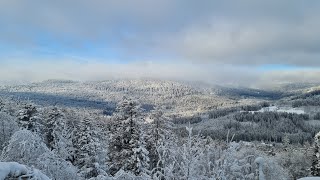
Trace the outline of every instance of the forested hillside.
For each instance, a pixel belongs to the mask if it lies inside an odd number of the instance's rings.
[[[287,179],[307,176],[316,170],[311,170],[313,157],[313,138],[320,128],[317,113],[313,116],[308,113],[299,114],[293,113],[289,110],[282,110],[274,106],[278,102],[259,98],[251,99],[243,99],[225,95],[217,95],[212,92],[202,88],[183,83],[159,81],[123,81],[94,82],[82,83],[70,81],[47,81],[42,83],[19,86],[10,86],[2,87],[0,105],[0,131],[1,135],[0,146],[2,152],[0,158],[1,162],[18,162],[12,167],[20,167],[24,176],[34,178],[41,176],[53,179],[203,179],[255,179],[260,175],[258,170],[261,165],[265,179]],[[192,107],[204,107],[193,111]]]

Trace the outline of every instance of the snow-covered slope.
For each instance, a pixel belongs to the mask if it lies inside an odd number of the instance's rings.
[[[34,83],[26,85],[10,86],[4,86],[0,89],[0,93],[7,96],[19,97],[21,99],[27,99],[41,104],[50,103],[54,105],[77,106],[81,106],[90,107],[98,109],[110,109],[114,108],[115,104],[121,100],[125,96],[138,100],[147,109],[152,109],[154,105],[162,106],[169,111],[189,112],[197,112],[198,110],[209,109],[220,106],[228,107],[236,105],[237,101],[226,96],[218,95],[213,87],[196,85],[188,83],[172,81],[154,80],[115,80],[88,82],[60,81],[53,80],[38,83]]]

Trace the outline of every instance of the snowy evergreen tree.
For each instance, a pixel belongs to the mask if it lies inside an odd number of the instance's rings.
[[[95,177],[99,175],[99,170],[100,165],[96,162],[98,162],[98,157],[97,155],[100,150],[101,152],[101,146],[99,141],[97,137],[98,135],[96,129],[93,125],[92,119],[91,119],[87,117],[83,117],[80,122],[78,129],[75,132],[73,142],[74,142],[76,159],[75,164],[78,168],[79,166],[81,176],[88,178]]]
[[[2,99],[0,99],[0,111],[3,111],[5,107],[5,105]]]
[[[145,176],[149,174],[150,174],[149,169],[149,160],[150,162],[149,156],[149,152],[146,148],[145,138],[143,133],[140,133],[140,137],[137,140],[133,147],[133,154],[135,167],[133,169],[133,173],[137,175],[141,175]]]
[[[283,142],[284,147],[287,151],[289,149],[290,141],[290,140],[287,134],[283,137],[282,143]]]
[[[314,152],[312,161],[311,174],[314,176],[320,176],[320,132],[316,134],[314,138]]]
[[[14,117],[4,112],[0,112],[0,153],[6,142],[7,144],[13,134],[19,129]]]
[[[49,151],[44,153],[37,158],[37,162],[36,167],[41,170],[48,176],[55,179],[62,179],[75,180],[79,180],[80,177],[77,174],[77,168],[73,166],[70,162],[66,161],[55,154],[53,152]]]
[[[39,137],[30,131],[28,130],[23,129],[14,133],[9,142],[9,143],[4,149],[1,156],[1,160],[6,161],[16,161],[23,164],[30,165],[35,165],[37,162],[37,158],[42,154],[49,151],[46,146]]]
[[[145,147],[145,142],[143,133],[142,128],[144,120],[141,114],[141,110],[136,102],[129,99],[124,98],[124,100],[120,103],[116,109],[114,117],[113,117],[110,129],[109,152],[109,159],[110,173],[113,175],[121,169],[125,171],[130,171],[137,175],[139,175],[147,172],[149,168],[148,156],[148,152]]]
[[[150,116],[147,119],[148,124],[147,125],[147,139],[146,137],[147,144],[147,148],[149,152],[150,166],[150,171],[151,169],[153,174],[157,173],[157,171],[161,170],[163,165],[162,162],[159,162],[159,153],[161,153],[159,148],[163,143],[163,142],[168,140],[169,136],[173,137],[173,134],[171,130],[173,125],[169,122],[169,120],[164,117],[163,118],[163,114],[160,110],[156,109],[157,110],[152,111]]]
[[[36,134],[30,131],[24,129],[16,132],[11,138],[8,145],[4,149],[0,157],[0,161],[4,161],[6,162],[13,161],[25,164],[31,167],[33,166],[39,169],[43,172],[49,176],[54,179],[65,179],[76,180],[80,178],[77,176],[76,171],[72,164],[60,158],[48,149],[46,145],[42,141]]]
[[[64,115],[58,108],[54,107],[48,110],[48,112],[45,112],[47,116],[45,119],[46,120],[44,125],[45,143],[46,143],[48,148],[53,151],[57,154],[62,158],[66,160],[71,160],[74,152],[74,149],[72,143],[72,129],[68,127],[67,122],[67,121]]]
[[[45,133],[45,137],[46,143],[48,147],[48,148],[52,150],[56,148],[56,140],[55,142],[56,137],[56,133],[54,132],[58,125],[60,125],[60,123],[58,123],[59,120],[62,116],[56,107],[53,108],[49,110],[51,111],[45,113],[49,116],[45,119],[46,121],[45,127],[46,125]]]
[[[96,152],[96,169],[98,170],[98,174],[101,176],[102,175],[107,176],[107,172],[109,172],[109,169],[107,161],[108,161],[109,157],[108,142],[109,144],[109,127],[106,121],[110,120],[104,117],[100,118],[102,117],[96,119],[97,123],[94,128],[96,130],[95,132],[97,136],[97,139],[99,143],[98,149]]]
[[[165,134],[165,138],[158,143],[156,149],[158,160],[157,164],[156,165],[153,169],[152,171],[153,179],[163,180],[164,179],[174,179],[176,175],[176,170],[179,165],[178,158],[176,158],[180,155],[178,143],[178,139],[175,134],[171,132],[172,131],[167,131],[172,133]]]
[[[37,108],[34,105],[30,104],[26,104],[22,107],[23,108],[19,110],[17,118],[18,118],[19,125],[23,128],[27,129],[28,130],[35,131],[39,131],[39,120]]]

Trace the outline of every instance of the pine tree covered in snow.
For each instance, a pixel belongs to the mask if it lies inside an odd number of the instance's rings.
[[[37,158],[37,164],[34,166],[41,170],[48,176],[57,179],[80,180],[77,174],[77,168],[73,166],[70,162],[66,161],[58,156],[52,152],[46,152],[42,154]]]
[[[87,117],[83,117],[80,122],[78,128],[75,132],[75,136],[73,140],[75,148],[75,152],[76,158],[75,162],[76,166],[80,169],[80,173],[83,177],[87,178],[94,177],[98,176],[99,173],[97,161],[98,161],[97,156],[98,151],[101,151],[101,148],[100,143],[97,137],[97,132],[92,123],[92,119],[91,119]]]
[[[316,134],[314,138],[314,152],[312,161],[311,174],[314,176],[320,176],[320,132]]]
[[[51,111],[47,112],[48,116],[45,120],[46,120],[45,138],[46,142],[47,145],[50,150],[56,149],[56,137],[54,137],[58,134],[54,131],[59,127],[56,127],[60,125],[59,120],[62,116],[56,107],[53,108],[49,110]]]
[[[71,160],[74,152],[74,149],[72,143],[72,129],[67,125],[67,121],[63,113],[58,108],[54,107],[49,109],[46,113],[47,117],[45,119],[44,130],[45,138],[44,136],[45,142],[46,144],[49,149],[53,151],[57,154],[62,158],[66,160]]]
[[[148,156],[148,152],[145,147],[145,142],[143,133],[142,128],[144,119],[141,114],[141,110],[136,102],[129,99],[124,98],[124,100],[120,103],[116,109],[115,114],[112,120],[110,129],[109,152],[109,159],[110,173],[113,175],[121,169],[125,171],[130,171],[137,175],[141,174],[146,173],[149,168]]]
[[[16,131],[18,132],[14,133],[10,140],[8,145],[6,146],[2,152],[1,159],[1,160],[6,161],[16,161],[23,164],[29,165],[33,165],[37,163],[37,158],[42,154],[49,151],[49,150],[39,137],[30,131],[23,129],[25,130]]]
[[[8,145],[4,149],[0,157],[0,160],[5,162],[14,161],[20,163],[25,164],[31,167],[33,166],[39,169],[43,172],[49,176],[54,179],[67,179],[74,180],[78,179],[74,166],[70,163],[60,158],[47,148],[46,146],[38,136],[32,132],[24,129],[16,132],[11,138]]]
[[[17,116],[19,124],[22,128],[24,128],[28,130],[35,131],[39,131],[39,118],[37,109],[34,105],[30,104],[25,104],[19,111]]]
[[[13,134],[14,134],[14,132],[18,130],[18,125],[16,122],[14,117],[4,112],[0,112],[0,151],[1,151],[5,144],[8,143],[8,142]]]
[[[150,174],[149,169],[149,160],[150,162],[149,156],[149,152],[146,148],[145,138],[142,132],[141,131],[140,136],[137,140],[134,145],[133,151],[134,163],[135,167],[133,169],[134,174],[146,176],[146,175]]]
[[[149,152],[150,166],[151,171],[152,169],[152,174],[155,174],[163,168],[163,162],[160,162],[159,156],[160,150],[160,146],[162,146],[164,142],[169,140],[169,136],[170,137],[174,136],[171,130],[173,125],[171,124],[169,120],[164,117],[162,112],[159,109],[152,111],[150,117],[147,118],[147,122],[148,122],[146,126],[147,128],[147,139],[146,137],[147,144],[147,148]]]
[[[5,105],[2,99],[0,99],[0,111],[2,111],[4,109]]]

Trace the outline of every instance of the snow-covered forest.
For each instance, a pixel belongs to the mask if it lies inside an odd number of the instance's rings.
[[[221,89],[195,86],[181,82],[165,81],[144,81],[113,81],[111,86],[104,82],[91,82],[85,83],[58,81],[47,81],[42,83],[19,86],[2,86],[0,102],[0,179],[17,177],[33,179],[87,179],[96,180],[119,179],[213,179],[217,180],[250,179],[264,179],[273,180],[293,179],[320,175],[319,136],[318,111],[306,109],[304,114],[259,110],[274,105],[292,107],[303,92],[298,92],[299,96],[285,96],[278,100],[266,97],[258,99],[227,94],[223,94]],[[202,108],[194,109],[195,105]]]

